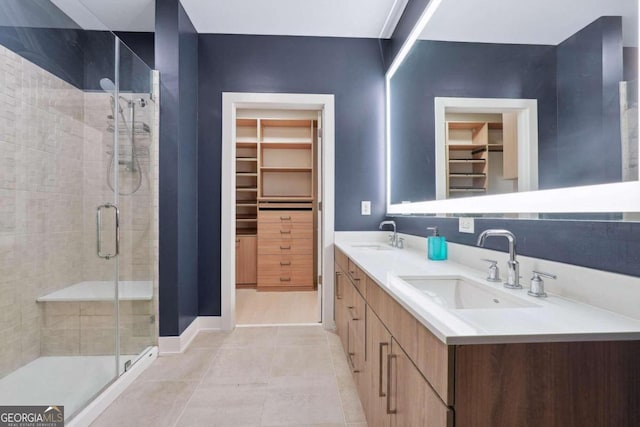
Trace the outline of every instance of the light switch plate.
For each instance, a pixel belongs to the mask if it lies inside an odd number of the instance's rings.
[[[361,215],[371,215],[371,202],[369,201],[361,201]]]
[[[474,218],[468,217],[460,217],[459,220],[459,232],[462,233],[468,233],[473,234],[475,229]]]

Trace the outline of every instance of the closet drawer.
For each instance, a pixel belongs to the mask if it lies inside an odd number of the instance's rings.
[[[300,271],[296,270],[290,271],[281,271],[273,268],[263,269],[258,269],[258,281],[259,287],[313,287],[313,274],[311,268],[307,271]]]
[[[264,255],[259,258],[258,265],[261,270],[265,272],[285,272],[289,273],[294,272],[313,272],[313,260],[311,256],[307,255],[298,255],[282,254],[280,255]]]
[[[313,239],[298,239],[266,238],[258,237],[258,251],[259,259],[264,255],[286,255],[284,254],[293,255],[307,255],[310,257],[313,253]]]
[[[293,211],[271,210],[259,210],[258,217],[258,223],[274,223],[281,224],[304,223],[312,224],[313,222],[312,210],[304,211]]]
[[[312,224],[306,223],[290,223],[286,224],[272,223],[261,223],[259,226],[259,234],[261,238],[271,238],[294,239],[313,239],[313,229]]]

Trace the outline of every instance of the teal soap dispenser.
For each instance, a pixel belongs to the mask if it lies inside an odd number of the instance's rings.
[[[428,259],[433,260],[447,260],[447,244],[446,240],[444,236],[440,236],[437,227],[429,227],[426,229],[433,232],[433,234],[427,237],[427,251]]]

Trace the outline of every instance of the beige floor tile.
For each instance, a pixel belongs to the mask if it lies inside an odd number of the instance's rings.
[[[223,348],[232,347],[269,346],[276,346],[278,327],[237,327],[224,341],[222,346]]]
[[[346,427],[368,427],[368,424],[366,422],[362,422],[360,423],[348,423],[347,422]]]
[[[326,343],[322,345],[277,346],[274,356],[271,366],[271,376],[275,377],[286,376],[334,375],[334,370],[328,346]]]
[[[173,426],[197,386],[195,382],[171,381],[146,382],[136,381],[92,423],[92,427],[111,427],[115,426],[122,427],[154,427]]]
[[[342,347],[333,346],[329,346],[329,348],[336,376],[339,377],[347,377],[351,378],[352,374],[346,355]]]
[[[321,325],[313,326],[282,326],[278,328],[277,344],[278,346],[287,345],[328,345],[327,337],[322,328]]]
[[[176,426],[201,426],[205,427],[222,426],[236,427],[245,426],[259,426],[267,390],[267,384],[254,383],[239,385],[201,385],[194,393],[177,423]]]
[[[189,348],[185,353],[173,355],[162,355],[140,376],[139,381],[200,381],[209,368],[215,357],[215,353],[208,349]]]
[[[343,424],[344,420],[336,380],[333,375],[325,376],[273,377],[269,385],[262,415],[262,425],[282,426],[286,425]]]
[[[239,324],[273,324],[296,323],[315,323],[319,321],[318,304],[318,291],[272,292],[260,292],[253,289],[237,289],[236,294],[236,319]]]
[[[204,384],[210,384],[219,383],[229,378],[249,380],[269,377],[272,363],[276,351],[275,347],[233,347],[229,348],[221,348],[203,380]]]
[[[198,334],[189,345],[189,348],[206,348],[217,349],[222,346],[223,342],[229,335],[229,333],[222,332],[216,331],[203,331],[198,333]]]
[[[345,419],[347,423],[357,423],[366,422],[366,418],[364,412],[358,393],[357,388],[352,376],[338,376],[337,381]]]

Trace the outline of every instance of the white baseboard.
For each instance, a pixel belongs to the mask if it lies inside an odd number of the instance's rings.
[[[148,368],[158,355],[158,347],[151,347],[148,352],[143,355],[133,364],[131,368],[123,374],[114,382],[110,385],[99,395],[81,411],[69,421],[64,423],[68,427],[84,427],[89,425],[98,418],[99,415],[112,403],[117,399],[120,395],[144,370]]]
[[[211,330],[221,330],[221,316],[199,316],[186,328],[180,336],[159,337],[158,342],[159,351],[161,355],[165,354],[180,353],[184,352],[188,347],[192,341],[200,331]]]

